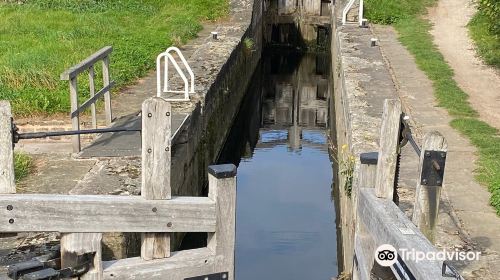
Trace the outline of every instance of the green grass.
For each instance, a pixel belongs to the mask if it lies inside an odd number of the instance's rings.
[[[34,114],[50,114],[60,112],[69,112],[69,91],[67,82],[58,80],[60,73],[106,45],[115,47],[111,57],[112,79],[116,81],[118,86],[122,86],[142,76],[154,66],[156,55],[172,44],[178,45],[194,37],[201,28],[201,21],[218,19],[228,13],[228,0],[25,0],[23,4],[9,3],[19,1],[10,1],[0,0],[0,94],[0,98],[12,101],[14,113],[19,117]],[[86,87],[85,78],[79,83],[82,90]]]
[[[16,152],[14,155],[14,160],[15,176],[16,182],[17,182],[22,179],[29,175],[33,169],[34,165],[32,158],[28,155],[23,153]]]
[[[399,33],[399,40],[413,55],[419,68],[425,72],[429,79],[433,82],[434,92],[439,105],[447,109],[453,118],[451,125],[470,140],[478,149],[479,153],[477,176],[478,181],[486,185],[492,194],[490,202],[500,216],[500,136],[499,131],[479,119],[477,113],[469,104],[467,94],[460,89],[453,78],[453,71],[448,65],[434,44],[430,32],[431,26],[428,20],[424,19],[425,8],[433,4],[435,0],[416,0],[412,1],[388,0],[367,0],[365,5],[367,17],[373,22],[393,25]]]
[[[478,12],[473,18],[468,25],[471,37],[475,43],[477,51],[486,63],[500,69],[500,36],[492,33],[489,28],[489,18],[481,12]]]

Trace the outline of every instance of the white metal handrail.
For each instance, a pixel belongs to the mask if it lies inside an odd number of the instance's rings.
[[[342,24],[345,25],[347,21],[347,15],[356,0],[350,0],[345,7],[342,14]],[[363,0],[359,0],[359,9],[358,20],[359,26],[362,26],[363,24],[363,18],[364,2]]]
[[[184,93],[184,99],[166,99],[172,101],[189,101],[189,93],[194,93],[194,74],[191,68],[182,53],[178,48],[174,47],[169,47],[166,51],[157,56],[157,96],[160,97],[162,93]],[[182,79],[184,83],[184,90],[180,91],[170,90],[168,86],[168,76],[169,60],[173,64],[175,69]],[[172,51],[176,52],[189,74],[190,78],[190,84],[183,70],[179,66],[175,59],[170,53]],[[161,62],[163,58],[165,58],[164,73],[164,85],[162,91],[161,68]]]

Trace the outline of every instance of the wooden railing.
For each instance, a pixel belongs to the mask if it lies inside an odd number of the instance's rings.
[[[370,279],[376,265],[375,254],[377,247],[384,244],[391,244],[398,252],[402,249],[424,252],[436,253],[437,249],[432,245],[435,235],[435,231],[438,215],[440,195],[443,179],[447,148],[447,143],[444,137],[438,132],[434,131],[425,135],[422,147],[416,150],[420,153],[419,168],[419,177],[417,182],[412,222],[410,221],[394,202],[395,183],[401,140],[405,133],[412,133],[401,128],[402,118],[401,102],[397,100],[385,100],[380,136],[379,151],[361,154],[357,188],[354,189],[354,212],[356,216],[356,226],[354,246],[355,250],[353,270],[353,279]],[[403,259],[399,257],[394,265],[390,266],[392,273],[398,279],[450,279],[443,276],[443,261]],[[455,275],[456,279],[461,279],[459,275]],[[385,275],[376,275],[380,277]]]
[[[104,107],[105,111],[106,125],[110,125],[112,121],[111,98],[110,90],[114,85],[114,81],[110,81],[110,55],[112,51],[112,46],[107,46],[87,58],[76,65],[73,66],[61,74],[61,80],[65,80],[69,81],[71,108],[70,116],[72,121],[72,130],[80,130],[80,113],[82,112],[90,106],[91,107],[92,127],[97,129],[96,108],[95,103],[100,97],[104,96]],[[81,104],[79,103],[78,84],[78,74],[88,70],[90,98]],[[100,61],[102,62],[103,88],[102,88],[96,92],[95,85],[95,64]],[[80,135],[73,135],[73,152],[80,152],[81,146]]]
[[[15,194],[11,129],[12,124],[10,106],[8,102],[0,102],[0,162],[2,169],[8,171],[0,173],[0,218],[0,232],[61,232],[61,268],[73,267],[81,261],[81,254],[94,253],[91,268],[79,279],[182,279],[218,273],[221,279],[234,279],[235,208],[236,204],[236,168],[233,164],[212,166],[208,167],[209,187],[208,197],[176,197],[171,195],[171,105],[164,99],[155,97],[144,101],[142,108],[142,177],[141,196],[75,195]],[[143,232],[141,257],[102,262],[101,253],[102,232]],[[170,236],[174,232],[208,232],[207,247],[171,253]]]

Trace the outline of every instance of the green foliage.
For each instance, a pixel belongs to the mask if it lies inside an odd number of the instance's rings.
[[[419,14],[425,11],[426,7],[435,2],[437,0],[365,0],[365,15],[371,22],[385,24],[390,24],[395,23],[402,19],[406,19],[414,15]]]
[[[16,152],[14,155],[14,162],[15,176],[16,182],[24,178],[31,173],[32,170],[34,166],[33,160],[29,155],[22,153]]]
[[[500,0],[477,0],[479,9],[481,14],[485,16],[488,20],[487,19],[487,24],[489,31],[493,34],[497,36],[500,36]]]
[[[60,73],[106,45],[112,45],[114,49],[111,58],[111,74],[118,87],[125,85],[142,76],[154,66],[156,55],[172,44],[181,44],[194,37],[201,28],[200,21],[213,20],[225,15],[228,10],[228,0],[170,0],[166,1],[160,0],[26,0],[22,1],[0,1],[0,50],[0,99],[11,100],[16,115],[64,112],[69,112],[69,92],[67,82],[58,80]],[[81,91],[88,91],[85,78],[79,81]]]
[[[367,16],[372,22],[389,23],[393,24],[399,34],[399,39],[413,55],[418,66],[428,77],[433,83],[434,91],[439,105],[447,109],[455,118],[450,125],[467,137],[479,150],[479,157],[477,175],[478,181],[488,186],[488,190],[492,193],[491,204],[497,211],[500,216],[500,132],[477,118],[477,113],[467,101],[468,97],[466,93],[460,89],[453,78],[453,71],[446,62],[440,52],[433,43],[433,39],[429,32],[431,28],[429,21],[421,18],[427,7],[435,1],[428,0],[414,1],[408,6],[404,6],[407,1],[393,0],[367,0]],[[498,59],[498,41],[489,42],[488,50],[493,52],[494,59]],[[482,26],[477,26],[473,23],[471,29],[480,28],[480,32],[488,32],[486,27],[488,19],[480,18]],[[410,7],[417,4],[422,5],[420,9]],[[498,0],[491,0],[485,2],[498,3]],[[491,47],[496,46],[496,50]],[[491,40],[490,36],[487,40]]]
[[[346,145],[345,143],[340,151],[340,164],[339,162],[340,170],[340,174],[341,174],[344,181],[344,191],[346,195],[350,198],[352,194],[352,191],[354,175],[355,159],[348,149],[347,143]]]
[[[254,49],[255,43],[253,39],[251,38],[245,38],[243,42],[246,49],[248,50],[252,50]]]
[[[469,33],[471,37],[474,41],[476,46],[477,51],[484,61],[484,62],[488,64],[496,67],[500,69],[500,34],[492,32],[490,19],[480,10],[473,18],[470,22],[468,26],[470,31]],[[497,20],[497,25],[500,21],[500,20]]]
[[[500,215],[500,136],[498,131],[482,121],[470,118],[460,118],[452,121],[451,125],[469,138],[473,145],[477,147],[479,151],[479,157],[477,179],[482,183],[488,186],[489,191],[492,192],[491,203],[497,210],[497,214]]]

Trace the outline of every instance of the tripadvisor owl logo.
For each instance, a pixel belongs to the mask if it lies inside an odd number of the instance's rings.
[[[478,261],[482,252],[476,251],[460,251],[456,250],[452,251],[442,250],[430,250],[425,252],[414,249],[400,248],[398,252],[391,244],[382,244],[375,251],[375,259],[378,264],[384,267],[388,267],[394,265],[398,260],[398,254],[401,261],[412,261],[417,263],[423,261]]]
[[[375,259],[378,264],[384,267],[388,267],[391,266],[397,262],[397,250],[391,245],[387,244],[383,244],[376,249],[375,254]]]

